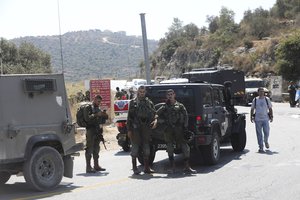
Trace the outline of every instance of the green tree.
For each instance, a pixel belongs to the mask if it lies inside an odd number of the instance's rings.
[[[168,40],[172,40],[181,36],[183,32],[183,22],[177,18],[174,18],[173,21],[172,25],[169,28],[169,30],[165,35],[167,39]]]
[[[189,24],[184,26],[183,29],[183,36],[190,40],[194,40],[199,34],[199,29],[195,24],[191,23]]]
[[[227,7],[222,7],[219,17],[215,17],[207,18],[211,20],[211,23],[209,24],[210,28],[209,28],[211,33],[209,37],[209,41],[210,47],[211,47],[215,48],[220,47],[223,49],[233,44],[236,39],[238,31],[238,26],[234,21],[234,15],[235,15],[233,11],[226,8]],[[212,30],[211,24],[212,26],[215,22],[217,24],[213,26],[218,29],[214,30]]]
[[[270,35],[273,29],[275,23],[274,22],[270,15],[269,11],[263,9],[262,7],[255,9],[253,13],[250,9],[244,13],[244,17],[241,23],[241,31],[245,33],[247,35],[253,36],[259,39],[261,39]]]
[[[208,22],[208,29],[210,33],[213,33],[217,31],[219,27],[218,23],[219,19],[217,16],[207,16],[206,22]]]
[[[299,58],[300,52],[300,31],[298,31],[286,39],[279,43],[279,45],[276,51],[276,55],[277,61],[276,65],[278,68],[280,74],[287,80],[299,80],[300,76],[300,56]]]
[[[15,44],[13,43],[11,43],[6,40],[2,38],[1,37],[0,44],[0,48],[2,53],[1,54],[3,65],[10,64],[8,65],[12,65],[17,64],[18,54],[18,50]]]
[[[6,73],[51,73],[51,58],[49,54],[45,53],[39,49],[34,46],[33,44],[24,42],[20,44],[18,49],[15,44],[8,41],[2,38],[1,38],[0,42],[1,56],[3,64],[3,72]]]
[[[273,17],[274,16],[279,18],[290,19],[294,19],[297,14],[300,13],[300,0],[277,0],[271,11]]]
[[[231,10],[226,8],[227,7],[222,7],[220,12],[219,21],[219,27],[221,30],[231,32],[231,33],[236,32],[238,27],[234,20],[235,13]]]

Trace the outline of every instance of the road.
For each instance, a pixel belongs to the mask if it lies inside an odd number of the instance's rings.
[[[263,154],[258,153],[258,146],[256,140],[254,125],[249,121],[249,107],[238,107],[239,112],[243,112],[247,113],[247,144],[244,152],[239,153],[233,152],[230,147],[223,147],[221,151],[221,159],[218,165],[212,166],[207,166],[203,164],[200,155],[193,155],[193,160],[192,164],[193,168],[197,170],[197,174],[188,176],[181,173],[181,168],[183,168],[183,161],[181,156],[176,157],[177,168],[178,172],[172,175],[168,175],[165,169],[168,163],[166,152],[161,151],[157,153],[153,167],[156,172],[152,175],[132,175],[130,158],[129,154],[118,150],[102,151],[100,156],[101,164],[108,171],[95,174],[85,174],[85,164],[83,152],[80,157],[75,157],[75,166],[73,179],[64,178],[60,186],[53,191],[39,193],[31,191],[25,183],[24,178],[13,176],[6,185],[0,188],[0,200],[13,199],[23,200],[30,199],[73,200],[106,199],[113,200],[126,199],[130,200],[139,199],[153,199],[157,200],[180,199],[197,199],[220,200],[236,199],[243,200],[269,200],[280,199],[296,200],[300,199],[300,149],[299,145],[300,137],[299,131],[295,125],[299,125],[300,117],[300,108],[290,108],[287,103],[273,103],[274,109],[274,122],[271,123],[270,144],[270,149]]]

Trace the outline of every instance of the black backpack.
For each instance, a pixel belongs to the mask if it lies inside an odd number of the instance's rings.
[[[77,111],[76,116],[76,123],[79,125],[77,126],[83,127],[87,127],[87,123],[84,119],[84,109],[92,105],[89,103],[84,104],[80,105],[80,106]]]

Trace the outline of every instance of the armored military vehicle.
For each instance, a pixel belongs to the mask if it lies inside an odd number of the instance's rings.
[[[218,66],[220,67],[205,68],[193,69],[192,71],[188,72],[182,74],[182,78],[186,78],[191,82],[205,82],[217,84],[224,84],[225,81],[230,81],[232,82],[231,91],[232,95],[232,99],[235,105],[244,105],[245,103],[245,86],[244,73],[243,71],[237,70],[227,67],[222,67]]]
[[[73,172],[73,155],[84,147],[81,143],[76,144],[75,135],[75,128],[72,122],[65,86],[64,78],[63,74],[37,74],[35,75],[0,75],[0,173],[0,184],[4,184],[9,180],[12,175],[23,174],[27,183],[35,190],[42,191],[52,189],[58,185],[61,181],[63,176],[72,178]]]

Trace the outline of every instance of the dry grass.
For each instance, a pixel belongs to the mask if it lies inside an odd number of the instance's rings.
[[[66,89],[68,98],[70,98],[70,97],[75,95],[79,92],[82,91],[83,93],[85,92],[84,83],[85,82],[78,82],[76,83],[66,83]],[[76,113],[78,106],[77,104],[71,104],[71,102],[69,102],[71,114],[73,121],[74,123],[76,120]]]
[[[86,89],[84,87],[84,82],[78,82],[74,83],[67,83],[66,85],[67,95],[69,96],[78,94],[76,93],[82,91],[84,93]]]

